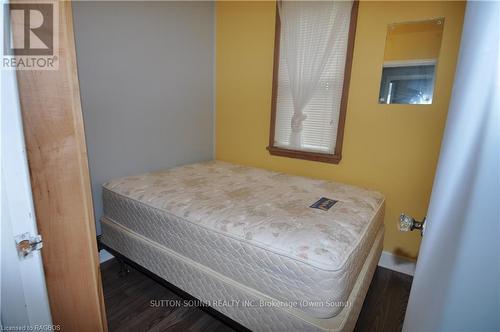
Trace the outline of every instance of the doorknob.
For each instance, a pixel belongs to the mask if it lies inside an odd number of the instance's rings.
[[[416,220],[412,217],[405,214],[406,213],[401,213],[399,220],[399,224],[398,226],[400,231],[405,232],[412,231],[416,229],[420,231],[422,237],[425,229],[425,224],[426,218],[424,218],[421,222]]]

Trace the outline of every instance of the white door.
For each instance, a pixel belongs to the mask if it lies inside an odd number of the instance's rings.
[[[1,325],[5,328],[52,324],[40,251],[35,251],[26,258],[21,258],[16,251],[15,236],[24,233],[36,235],[37,230],[31,192],[30,182],[25,149],[15,71],[0,69],[1,103],[1,230],[0,269]],[[3,40],[3,30],[0,35]]]
[[[500,112],[500,2],[469,1],[467,5],[459,58],[452,97],[430,204],[425,232],[418,260],[403,329],[407,332],[422,331],[500,331]]]

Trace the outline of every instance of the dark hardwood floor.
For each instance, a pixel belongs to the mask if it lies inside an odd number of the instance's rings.
[[[411,284],[413,279],[411,276],[380,267],[377,267],[364,302],[362,310],[359,316],[355,330],[359,332],[370,331],[384,331],[388,332],[395,331],[401,331],[410,292]]]
[[[101,269],[109,330],[112,332],[117,331],[223,331],[234,331],[231,327],[199,308],[182,306],[170,306],[166,303],[155,302],[161,300],[182,300],[182,298],[144,274],[130,267],[130,272],[125,274],[120,272],[120,265],[115,258],[102,264]],[[401,330],[411,284],[412,277],[382,268],[378,267],[371,284],[356,326],[355,331],[381,331],[388,332]]]

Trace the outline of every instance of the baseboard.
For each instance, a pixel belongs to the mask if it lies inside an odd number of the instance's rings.
[[[415,271],[416,261],[406,258],[398,256],[386,251],[383,251],[380,258],[378,265],[379,266],[398,272],[413,276]]]
[[[103,249],[99,251],[100,264],[101,263],[105,262],[115,257],[112,254],[107,251]]]

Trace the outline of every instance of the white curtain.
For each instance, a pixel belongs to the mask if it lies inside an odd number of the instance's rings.
[[[342,29],[345,18],[350,16],[353,1],[281,1],[278,6],[281,23],[281,41],[280,52],[284,52],[288,70],[291,92],[293,100],[294,111],[291,122],[290,148],[295,149],[302,147],[302,124],[306,117],[303,110],[311,99],[325,67],[336,43],[337,37],[341,34],[335,33]]]

